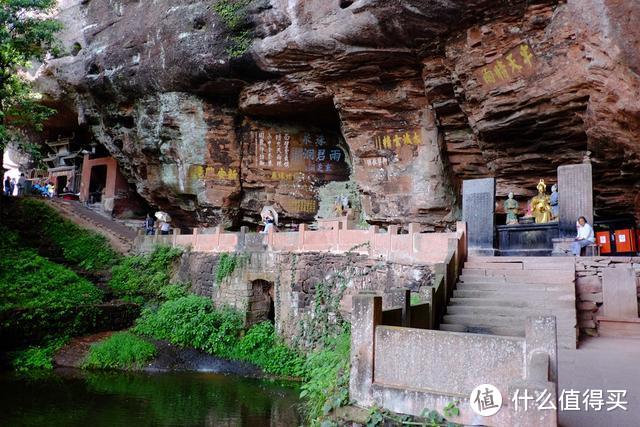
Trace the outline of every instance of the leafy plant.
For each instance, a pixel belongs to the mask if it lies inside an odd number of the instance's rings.
[[[155,298],[163,288],[170,284],[171,272],[175,261],[182,253],[182,249],[165,246],[158,246],[151,254],[126,257],[118,264],[112,268],[112,276],[109,282],[110,287],[116,296],[139,303],[145,299]]]
[[[302,385],[300,397],[305,399],[305,406],[307,419],[312,424],[317,424],[321,418],[337,408],[348,403],[348,395],[350,360],[350,333],[344,333],[327,343],[326,347],[315,351],[308,356],[306,364],[307,374],[306,382]]]
[[[28,68],[30,59],[43,59],[49,51],[56,52],[56,40],[55,35],[61,28],[61,24],[47,16],[57,4],[55,0],[26,1],[22,0],[5,0],[0,3],[0,154],[3,154],[5,147],[10,141],[23,142],[22,134],[25,128],[30,127],[40,131],[43,122],[55,112],[39,102],[39,98],[32,90],[31,83],[18,72],[22,69]]]
[[[230,254],[225,252],[221,254],[216,268],[215,275],[216,283],[221,283],[225,278],[230,276],[234,272],[236,268],[242,266],[246,259],[245,255],[235,254]]]
[[[11,355],[12,366],[19,372],[27,372],[36,369],[40,369],[49,370],[53,368],[53,358],[56,352],[65,344],[66,339],[55,339],[43,346],[33,346],[21,351],[13,352]]]
[[[102,341],[92,345],[83,363],[83,368],[118,369],[133,369],[141,367],[155,356],[156,352],[155,346],[151,343],[129,332],[119,332]]]
[[[301,354],[296,351],[291,349],[285,344],[281,340],[277,335],[274,326],[269,322],[262,322],[253,326],[239,341],[235,347],[233,357],[242,360],[258,365],[266,372],[274,375],[300,377],[305,374],[305,359]]]
[[[251,42],[252,34],[248,28],[247,16],[245,11],[246,7],[250,4],[251,0],[218,0],[214,7],[215,11],[231,32],[231,34],[228,38],[230,43],[226,50],[231,57],[238,57],[243,55],[249,49]]]
[[[414,416],[403,414],[398,414],[376,407],[372,407],[369,416],[366,426],[373,427],[383,425],[390,423],[394,425],[432,427],[462,427],[461,425],[453,422],[447,421],[445,417],[435,410],[424,409],[420,416]],[[451,402],[445,407],[445,411],[452,411],[450,416],[455,416],[459,415],[459,410],[457,407],[457,402]]]
[[[159,339],[167,340],[173,344],[185,347],[192,347],[221,356],[230,356],[242,330],[242,319],[236,311],[229,309],[215,310],[210,299],[194,295],[190,295],[163,303],[157,310],[146,308],[136,323],[134,332]]]

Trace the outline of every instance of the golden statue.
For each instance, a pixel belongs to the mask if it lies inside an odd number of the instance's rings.
[[[535,223],[546,223],[550,222],[552,209],[551,210],[550,197],[546,193],[546,185],[543,179],[540,179],[540,181],[537,185],[538,195],[531,199],[531,205],[532,213],[535,219]]]

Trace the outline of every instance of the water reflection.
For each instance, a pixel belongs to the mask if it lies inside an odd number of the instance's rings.
[[[302,422],[298,412],[298,390],[293,386],[209,373],[147,373],[85,372],[74,370],[65,370],[42,376],[27,378],[4,373],[0,375],[0,424],[8,426],[235,426],[297,426]]]

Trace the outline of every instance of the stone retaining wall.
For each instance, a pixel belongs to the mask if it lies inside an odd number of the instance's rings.
[[[247,323],[264,320],[264,316],[252,312],[264,310],[265,296],[252,286],[258,281],[265,281],[273,284],[272,298],[274,303],[276,329],[286,338],[304,336],[305,319],[312,315],[319,284],[329,293],[323,296],[323,305],[334,305],[327,308],[330,312],[330,321],[339,315],[349,320],[352,296],[360,290],[372,290],[381,295],[390,294],[393,288],[404,287],[419,292],[432,284],[432,267],[425,264],[421,265],[405,264],[372,259],[365,255],[353,254],[307,253],[299,254],[266,252],[240,253],[245,259],[237,269],[220,283],[215,282],[215,272],[221,253],[186,252],[183,256],[174,280],[192,283],[192,292],[212,298],[216,305],[229,305],[247,313]]]
[[[632,265],[637,277],[640,277],[640,257],[580,257],[576,259],[576,298],[578,318],[578,325],[582,334],[591,335],[597,335],[597,326],[595,320],[599,310],[603,303],[602,284],[602,273],[603,269],[613,267],[620,265]],[[640,297],[640,285],[637,290]]]

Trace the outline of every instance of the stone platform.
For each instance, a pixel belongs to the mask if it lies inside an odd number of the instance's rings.
[[[553,249],[553,240],[559,237],[558,223],[549,223],[547,224],[523,224],[505,225],[497,226],[498,240],[498,247],[497,254],[501,256],[551,256]]]

